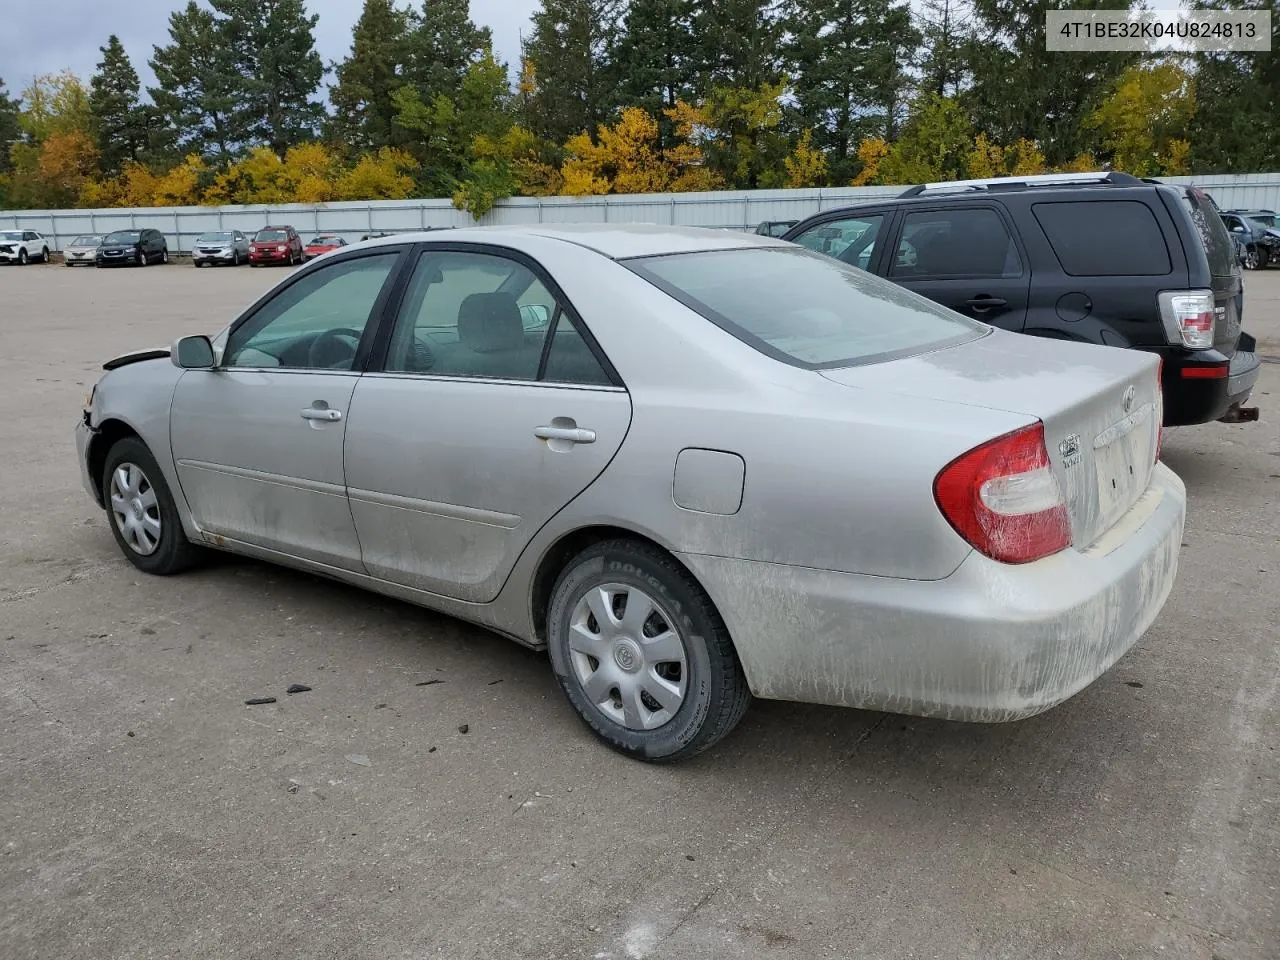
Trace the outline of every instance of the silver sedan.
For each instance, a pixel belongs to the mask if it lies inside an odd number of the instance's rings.
[[[1015,721],[1057,705],[1091,683],[1133,645],[1160,611],[1174,582],[1185,510],[1183,483],[1158,461],[1162,414],[1157,357],[1135,351],[1025,337],[990,328],[854,268],[769,237],[658,227],[529,226],[401,235],[356,244],[289,275],[214,338],[192,337],[108,362],[76,430],[84,482],[129,560],[146,572],[167,575],[191,566],[209,546],[293,566],[421,604],[545,649],[570,703],[599,738],[630,755],[655,760],[687,757],[718,741],[739,721],[751,695],[976,721]]]

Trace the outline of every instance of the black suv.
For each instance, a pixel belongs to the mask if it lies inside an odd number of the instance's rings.
[[[128,264],[143,266],[152,263],[168,263],[167,242],[163,234],[154,229],[145,228],[113,231],[104,237],[96,252],[96,266]]]
[[[1257,408],[1244,408],[1260,370],[1253,338],[1241,331],[1242,277],[1230,238],[1211,197],[1196,188],[1176,187],[1117,173],[1088,173],[933,184],[913,187],[896,197],[823,212],[796,224],[783,238],[875,273],[959,312],[1003,329],[1040,336],[1152,351],[1162,356],[1165,425],[1257,419]]]

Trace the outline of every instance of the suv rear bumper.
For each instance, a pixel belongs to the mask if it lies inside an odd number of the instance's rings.
[[[1189,425],[1217,421],[1234,406],[1242,404],[1248,400],[1259,375],[1260,362],[1255,352],[1242,348],[1253,345],[1253,340],[1242,335],[1240,345],[1230,361],[1217,351],[1188,352],[1179,350],[1161,352],[1164,362],[1162,383],[1164,394],[1164,425],[1169,426]],[[1210,377],[1188,375],[1187,370],[1225,370],[1225,375]]]

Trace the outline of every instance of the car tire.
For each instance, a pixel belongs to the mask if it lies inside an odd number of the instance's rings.
[[[49,251],[47,247],[43,247],[42,250],[40,261],[43,264],[47,264],[49,261]]]
[[[169,260],[169,254],[168,256],[167,246],[162,248],[161,259],[161,264],[168,264]]]
[[[18,266],[24,266],[28,264],[28,255],[25,248],[20,248],[18,255]]]
[[[547,621],[548,646],[553,670],[571,705],[591,730],[610,747],[631,757],[655,762],[685,759],[701,752],[725,737],[738,724],[750,701],[749,687],[727,630],[713,603],[690,573],[660,549],[638,541],[610,539],[580,553],[562,571],[553,590]],[[632,603],[642,603],[639,623],[628,621],[627,610]],[[594,614],[603,609],[610,622],[602,624]]]
[[[140,267],[145,267],[149,263],[143,250],[138,250],[135,260],[136,265]]]
[[[176,505],[162,472],[146,445],[136,437],[127,437],[116,442],[107,453],[102,480],[103,497],[109,525],[120,549],[135,567],[149,574],[170,575],[189,568],[201,559],[204,550],[187,539]]]

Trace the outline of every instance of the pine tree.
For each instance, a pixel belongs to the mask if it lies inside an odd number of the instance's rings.
[[[117,173],[125,160],[137,161],[147,148],[147,118],[139,103],[140,81],[118,37],[112,33],[106,46],[100,48],[103,57],[91,79],[90,90],[90,105],[94,116],[101,167],[106,173]]]
[[[776,83],[782,76],[782,49],[784,26],[780,0],[702,0],[697,6],[692,25],[693,56],[698,96],[706,96],[715,87],[757,90],[767,85]]]
[[[894,0],[793,0],[789,12],[789,58],[794,71],[794,93],[804,126],[813,128],[815,142],[829,154],[829,169],[834,182],[847,182],[857,168],[856,149],[864,138],[894,139],[904,118],[909,77],[906,67],[920,37],[911,25],[908,5]]]
[[[8,172],[11,168],[10,148],[12,144],[18,141],[21,133],[21,128],[19,124],[19,104],[9,96],[4,80],[0,78],[0,174]]]
[[[1135,52],[1100,52],[1064,54],[1045,51],[1046,11],[1061,5],[1055,0],[973,0],[973,37],[966,50],[974,82],[963,98],[977,128],[999,143],[1011,143],[1023,137],[1039,144],[1049,165],[1056,166],[1069,162],[1089,146],[1082,123],[1109,93],[1121,73],[1142,55]],[[1081,0],[1072,8],[1128,10],[1137,0]]]
[[[376,150],[393,142],[395,109],[391,95],[406,82],[405,67],[409,43],[409,19],[406,13],[395,7],[393,0],[365,0],[363,12],[354,29],[351,53],[335,70],[337,81],[330,91],[330,100],[335,110],[329,126],[330,139],[354,151]]]
[[[599,126],[612,118],[617,106],[614,85],[615,74],[610,65],[609,54],[619,30],[621,0],[544,0],[542,8],[533,14],[533,32],[524,44],[524,58],[532,67],[535,88],[529,98],[528,119],[535,132],[559,145],[581,132],[594,133]]]
[[[621,107],[638,106],[659,121],[659,147],[670,147],[673,141],[672,121],[662,111],[675,107],[678,100],[691,100],[695,96],[690,76],[694,67],[695,47],[693,32],[694,0],[631,0],[623,25],[622,34],[614,49],[612,66],[616,76],[618,102]]]
[[[315,46],[313,31],[319,15],[307,15],[303,0],[208,0],[219,17],[216,32],[232,58],[235,68],[236,106],[230,117],[236,140],[247,143],[265,143],[282,159],[289,147],[312,138],[324,115],[322,104],[313,100],[325,70]]]
[[[971,27],[971,15],[963,0],[921,0],[917,16],[917,23],[921,38],[919,87],[921,92],[953,97],[961,90],[968,78],[968,67],[965,59]]]
[[[169,23],[170,43],[165,47],[156,46],[150,64],[159,85],[148,90],[163,125],[171,130],[178,150],[228,158],[242,146],[233,127],[232,114],[236,107],[239,87],[231,52],[224,44],[217,18],[190,0],[185,9],[171,13]]]
[[[452,96],[456,94],[469,67],[479,60],[492,43],[490,29],[478,27],[470,18],[469,0],[423,0],[421,13],[415,16],[409,39],[409,55],[407,74],[423,101],[429,103],[438,95]]]

